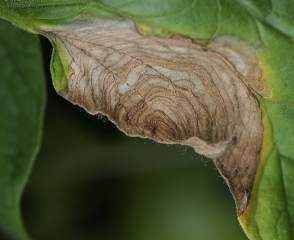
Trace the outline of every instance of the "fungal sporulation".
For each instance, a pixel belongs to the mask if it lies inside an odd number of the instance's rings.
[[[129,136],[139,136],[145,138],[150,138],[162,143],[187,145],[193,147],[195,151],[207,157],[212,158],[220,173],[226,180],[235,199],[237,208],[237,214],[241,215],[248,203],[256,170],[258,164],[263,132],[262,117],[256,93],[263,94],[268,92],[262,80],[262,74],[254,48],[234,38],[224,38],[211,42],[204,47],[186,38],[167,38],[143,35],[138,32],[133,22],[129,20],[115,19],[101,19],[89,22],[79,22],[64,26],[54,30],[41,31],[54,43],[56,49],[66,55],[67,61],[71,72],[67,80],[67,86],[59,92],[63,97],[85,109],[92,114],[101,113],[105,115]]]

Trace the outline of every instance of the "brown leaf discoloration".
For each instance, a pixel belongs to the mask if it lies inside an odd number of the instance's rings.
[[[184,38],[166,38],[142,35],[136,29],[135,25],[130,20],[113,20],[108,19],[89,22],[72,24],[53,31],[42,32],[53,39],[57,47],[67,55],[72,73],[68,79],[68,86],[60,92],[63,97],[87,110],[91,114],[103,113],[123,131],[130,136],[139,136],[145,138],[150,138],[162,143],[187,145],[192,147],[199,153],[212,159],[231,189],[236,202],[238,216],[246,209],[258,163],[263,131],[261,111],[255,92],[262,94],[266,88],[261,79],[262,73],[253,49],[238,40],[231,40],[237,48],[230,48],[229,44],[227,39],[210,43],[204,47]],[[238,45],[247,49],[238,53]],[[242,52],[246,52],[246,56],[242,59]],[[248,50],[252,51],[249,55]]]

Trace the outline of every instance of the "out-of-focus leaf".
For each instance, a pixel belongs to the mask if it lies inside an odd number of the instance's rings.
[[[0,108],[1,112],[0,123],[0,206],[0,224],[3,230],[17,239],[28,239],[27,235],[22,223],[20,211],[20,202],[21,196],[31,170],[41,139],[42,125],[45,100],[44,76],[42,70],[42,63],[38,39],[36,36],[30,35],[15,28],[8,21],[0,20]]]

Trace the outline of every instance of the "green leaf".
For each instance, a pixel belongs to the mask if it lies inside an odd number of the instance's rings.
[[[262,163],[261,171],[257,174],[255,187],[250,206],[249,206],[245,215],[241,217],[241,221],[248,236],[252,239],[293,239],[293,210],[294,212],[293,203],[293,159],[287,158],[281,155],[277,147],[268,141],[264,146],[263,150],[267,156],[266,155],[267,161]]]
[[[290,37],[282,34],[280,30],[269,26],[263,23],[257,23],[260,30],[261,39],[265,47],[260,54],[266,79],[273,90],[273,94],[271,98],[263,100],[265,121],[264,120],[265,131],[263,148],[262,149],[261,162],[256,179],[253,193],[250,205],[245,215],[240,218],[241,223],[248,236],[252,239],[293,239],[294,235],[294,208],[293,204],[294,198],[293,176],[294,168],[294,157],[293,144],[294,126],[293,122],[294,116],[294,102],[293,91],[294,83],[293,78],[294,60],[294,44]]]
[[[100,1],[94,0],[87,0],[89,1],[81,0],[40,0],[36,1],[32,0],[10,1],[6,1],[2,0],[0,3],[0,16],[9,20],[16,24],[20,27],[26,30],[37,34],[36,29],[39,25],[45,25],[43,24],[51,25],[63,23],[74,20],[78,18],[84,18],[80,15],[89,16],[99,16],[112,15],[107,11],[103,10],[100,6]]]
[[[40,144],[41,137],[43,116],[45,103],[45,88],[41,56],[39,49],[39,43],[37,37],[23,32],[15,28],[8,21],[0,20],[0,107],[1,111],[0,126],[0,200],[0,225],[4,231],[11,235],[16,239],[29,239],[23,226],[20,211],[20,202],[21,196],[29,175]]]

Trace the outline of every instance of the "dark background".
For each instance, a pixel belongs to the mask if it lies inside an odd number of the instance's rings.
[[[228,188],[211,161],[196,154],[193,149],[181,146],[159,144],[147,139],[131,138],[118,131],[116,127],[102,115],[92,116],[79,107],[75,106],[58,96],[52,85],[49,70],[49,64],[51,52],[50,43],[41,38],[44,55],[44,64],[47,75],[48,98],[44,125],[43,142],[25,192],[22,203],[24,221],[31,236],[36,240],[162,240],[208,240],[247,239],[237,220],[234,202]]]

